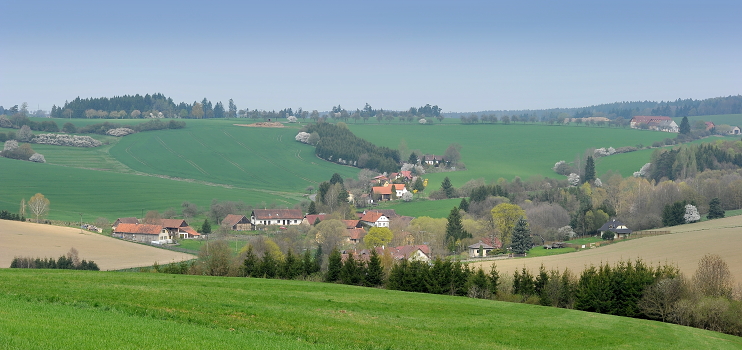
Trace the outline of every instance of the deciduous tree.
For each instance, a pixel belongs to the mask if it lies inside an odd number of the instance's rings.
[[[383,227],[372,227],[369,231],[364,238],[364,244],[368,247],[376,247],[385,246],[389,244],[393,237],[393,232],[389,228]]]
[[[525,211],[519,206],[515,204],[505,203],[501,203],[493,208],[491,211],[494,223],[500,232],[502,244],[506,246],[511,242],[513,230],[515,228],[516,224],[520,218],[526,219]]]
[[[37,193],[28,201],[28,205],[31,211],[35,217],[38,224],[42,218],[48,214],[50,203],[50,201],[44,197],[41,193]]]

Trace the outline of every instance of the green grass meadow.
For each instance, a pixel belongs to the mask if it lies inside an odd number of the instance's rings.
[[[539,306],[320,283],[244,278],[227,278],[139,273],[0,269],[0,347],[4,349],[93,349],[110,348],[133,349],[235,349],[518,349],[631,348],[652,349],[733,349],[742,347],[742,338],[677,325]]]
[[[92,135],[107,144],[91,149],[33,144],[34,149],[45,156],[48,164],[37,164],[0,158],[0,171],[5,185],[0,188],[0,210],[17,211],[22,198],[28,199],[36,193],[43,193],[51,202],[49,218],[54,220],[77,221],[81,212],[86,222],[102,216],[111,220],[124,216],[142,216],[142,210],[165,210],[171,207],[178,209],[183,201],[188,201],[207,208],[213,199],[238,201],[257,206],[275,204],[279,207],[290,207],[305,198],[305,189],[327,180],[336,172],[345,177],[356,177],[360,169],[326,162],[315,157],[313,147],[295,141],[294,137],[302,125],[289,124],[284,128],[257,128],[236,126],[235,123],[250,123],[254,120],[187,120],[185,129],[140,132],[121,138]],[[464,125],[451,120],[433,125],[392,122],[348,123],[350,129],[359,136],[379,145],[398,148],[404,139],[408,149],[418,149],[425,153],[443,154],[450,143],[460,143],[466,171],[425,174],[429,181],[428,193],[438,188],[447,175],[457,187],[472,179],[483,178],[489,182],[502,178],[561,177],[550,169],[559,160],[571,161],[588,148],[633,146],[639,144],[650,145],[671,135],[666,133],[618,128],[532,124],[488,124]],[[601,158],[596,166],[599,176],[611,170],[627,177],[649,160],[652,149]],[[400,203],[389,206],[404,215],[445,217],[455,203],[421,201],[410,203]],[[102,120],[71,120],[78,128]],[[144,120],[123,120],[116,123],[135,124]],[[69,120],[58,119],[60,126]]]

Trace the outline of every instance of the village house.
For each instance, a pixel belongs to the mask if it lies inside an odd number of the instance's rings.
[[[626,225],[616,219],[612,219],[607,222],[598,230],[602,236],[605,232],[611,231],[615,233],[615,239],[621,239],[628,238],[632,232],[632,230],[628,229]]]
[[[223,219],[221,224],[227,227],[231,230],[238,231],[242,231],[251,230],[252,226],[249,219],[245,215],[229,214]]]
[[[636,116],[631,119],[629,127],[639,129],[643,123],[651,130],[663,131],[668,132],[679,133],[679,127],[670,117],[664,116]]]
[[[374,186],[372,189],[372,194],[379,195],[381,200],[391,200],[392,188],[394,188],[396,197],[400,199],[403,194],[408,192],[406,188],[405,184],[390,184],[383,186]]]
[[[114,229],[115,230],[118,225],[122,223],[138,224],[140,223],[138,219],[134,217],[125,217],[121,218],[118,218],[112,225],[112,229]]]
[[[423,158],[423,163],[430,165],[437,165],[444,162],[443,156],[435,155],[424,155]]]
[[[347,242],[354,244],[356,244],[361,243],[367,232],[362,228],[354,228],[356,227],[347,229],[347,234],[346,238]]]
[[[293,225],[300,225],[305,216],[300,209],[256,209],[252,211],[251,222],[254,230],[257,226],[278,225],[286,226]]]
[[[493,246],[483,242],[481,239],[479,242],[468,246],[469,257],[474,258],[483,258],[488,256],[491,251],[497,249]]]
[[[385,248],[391,253],[392,258],[395,260],[402,260],[415,261],[430,262],[431,260],[430,248],[426,245],[405,245],[407,246],[389,247]]]
[[[740,135],[741,131],[741,130],[738,126],[734,126],[729,132],[730,135]]]
[[[144,243],[165,243],[170,240],[170,236],[166,228],[161,225],[147,224],[120,223],[112,233],[113,237]]]
[[[707,132],[708,131],[710,131],[715,128],[715,124],[713,122],[708,121],[706,122],[705,123]]]
[[[382,213],[375,211],[368,211],[359,219],[362,223],[368,226],[375,227],[389,227],[389,218]]]

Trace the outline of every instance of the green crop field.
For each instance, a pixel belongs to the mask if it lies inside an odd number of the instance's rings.
[[[446,296],[410,293],[323,283],[256,279],[113,272],[92,272],[1,269],[0,274],[0,341],[4,349],[92,349],[111,348],[134,349],[181,349],[185,348],[220,349],[248,348],[261,349],[512,349],[632,348],[651,349],[732,349],[742,347],[742,338],[677,325],[555,308]]]
[[[141,216],[142,210],[164,210],[171,207],[178,208],[185,200],[207,208],[212,199],[240,201],[257,206],[275,204],[280,207],[290,207],[304,198],[306,188],[327,180],[336,172],[345,177],[355,177],[359,169],[326,162],[315,157],[313,147],[294,141],[300,125],[288,125],[284,128],[258,128],[235,126],[235,122],[251,124],[252,120],[187,120],[185,129],[142,132],[121,138],[92,135],[106,144],[90,149],[44,145],[32,145],[36,151],[45,155],[48,164],[34,164],[0,158],[5,187],[0,187],[0,210],[17,211],[21,199],[41,192],[51,200],[50,219],[77,221],[81,212],[87,221],[102,216],[111,220],[123,216]],[[561,177],[550,170],[556,161],[565,160],[569,162],[589,148],[648,145],[672,135],[660,132],[585,126],[553,126],[538,124],[489,124],[465,125],[448,120],[433,126],[404,123],[349,123],[350,129],[358,135],[380,145],[397,148],[403,139],[409,149],[418,149],[425,153],[443,154],[450,143],[460,143],[466,170],[442,173],[428,173],[429,192],[438,188],[444,177],[449,176],[456,187],[471,179],[483,178],[488,182],[503,178],[510,180],[517,176],[525,180],[535,176]],[[596,165],[599,176],[611,170],[628,177],[650,159],[651,149],[600,158]],[[414,202],[391,205],[401,213],[413,216],[425,215],[444,217],[455,203],[439,202]],[[78,127],[103,121],[92,120],[71,120]],[[112,121],[124,124],[138,124],[143,120]],[[58,119],[57,124],[62,125],[69,120]]]

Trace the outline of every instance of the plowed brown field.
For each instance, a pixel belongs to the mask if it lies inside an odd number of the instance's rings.
[[[4,220],[0,220],[0,269],[9,267],[14,257],[19,256],[44,258],[49,257],[56,258],[67,253],[73,246],[79,253],[80,259],[94,260],[101,270],[114,270],[151,265],[155,262],[162,264],[178,261],[194,259],[193,255],[175,252],[107,237],[99,234],[72,228]]]
[[[672,234],[636,239],[572,253],[540,257],[499,260],[495,261],[498,271],[511,275],[515,269],[525,267],[533,273],[537,272],[542,263],[547,270],[556,269],[563,270],[567,268],[578,274],[587,266],[603,263],[613,264],[619,261],[640,258],[645,262],[655,264],[667,263],[678,266],[683,273],[689,277],[696,271],[699,260],[706,254],[710,253],[720,255],[729,266],[736,283],[742,283],[742,215],[726,218],[678,226],[660,230],[670,230]],[[493,261],[473,263],[473,266],[481,266],[488,272]]]

